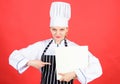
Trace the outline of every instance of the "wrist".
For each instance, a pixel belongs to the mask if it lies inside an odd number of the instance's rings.
[[[77,76],[75,72],[73,70],[72,74],[73,72],[73,78],[74,80]]]
[[[31,61],[30,59],[27,63],[28,66],[31,66],[32,59]]]

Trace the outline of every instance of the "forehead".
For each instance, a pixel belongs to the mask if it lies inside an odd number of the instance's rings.
[[[66,29],[68,27],[64,27],[54,26],[56,27],[51,27],[51,29]]]

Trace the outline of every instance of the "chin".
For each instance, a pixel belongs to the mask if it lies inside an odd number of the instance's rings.
[[[63,39],[59,38],[55,38],[56,41],[61,41]]]

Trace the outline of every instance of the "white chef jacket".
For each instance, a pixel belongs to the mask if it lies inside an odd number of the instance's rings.
[[[45,48],[52,39],[53,38],[37,42],[28,46],[28,47],[20,49],[21,50],[14,50],[11,54],[9,58],[9,64],[15,68],[20,74],[27,70],[30,67],[26,65],[28,64],[27,63],[29,60],[33,60],[38,59],[36,60],[41,60],[41,57],[43,52]],[[79,68],[75,70],[76,76],[77,74],[77,79],[79,80],[81,84],[86,84],[91,81],[101,76],[102,74],[102,70],[101,65],[98,59],[89,52],[89,63],[87,68],[82,69],[78,67]],[[62,42],[58,45],[53,41],[46,52],[45,55],[55,55],[55,48],[58,47],[64,47],[65,45],[64,46],[64,41],[60,41]],[[72,42],[67,39],[66,42],[67,40],[67,45],[70,46],[79,46],[76,43]]]

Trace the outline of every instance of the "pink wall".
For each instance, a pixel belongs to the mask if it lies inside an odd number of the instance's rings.
[[[87,45],[89,46],[89,50],[97,57],[98,57],[102,65],[103,69],[103,75],[99,78],[88,84],[119,84],[120,77],[120,57],[119,53],[120,47],[120,7],[120,1],[118,0],[60,0],[62,1],[66,1],[71,3],[72,9],[72,17],[70,21],[70,28],[68,38],[73,41],[81,45]],[[41,75],[40,75],[39,71],[31,67],[25,72],[21,75],[8,64],[8,58],[11,52],[15,49],[19,49],[27,46],[30,44],[40,40],[46,39],[51,37],[51,35],[49,31],[49,10],[50,4],[52,0],[1,0],[0,3],[0,84],[39,84],[40,79]],[[75,80],[75,84],[79,84],[77,80]]]

